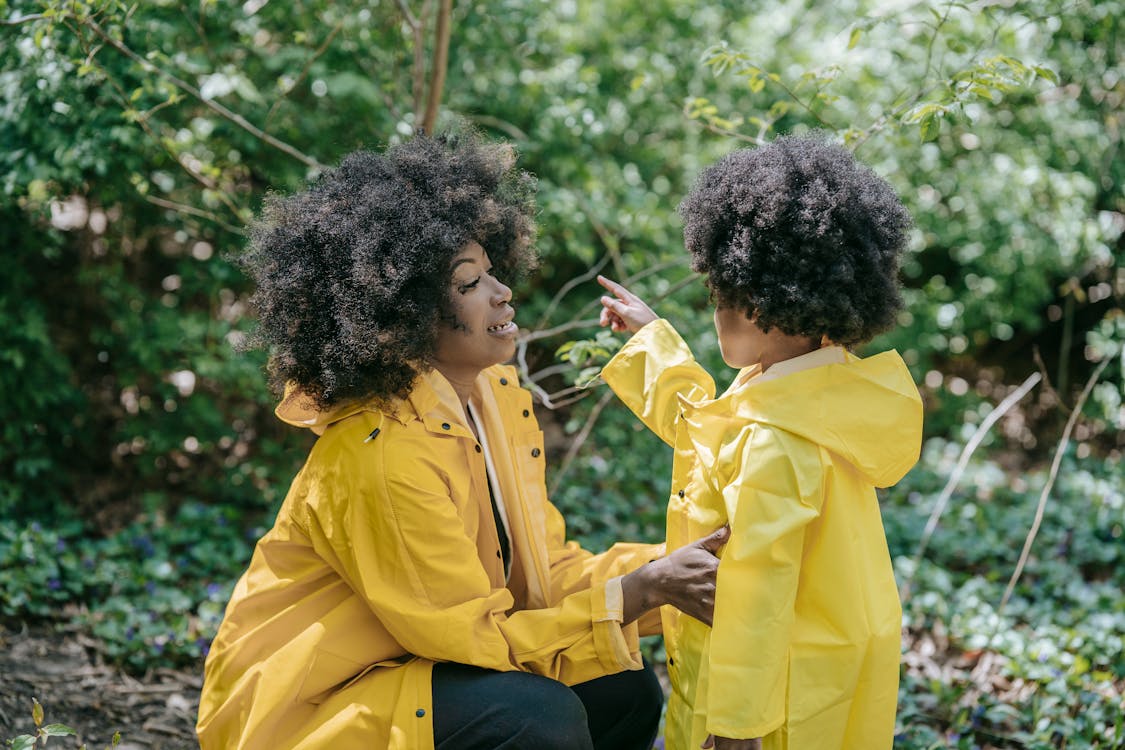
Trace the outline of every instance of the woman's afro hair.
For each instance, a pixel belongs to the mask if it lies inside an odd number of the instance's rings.
[[[761,148],[734,151],[704,171],[679,208],[684,221],[685,244],[692,257],[692,269],[705,274],[716,304],[745,311],[764,332],[776,327],[786,334],[819,338],[826,334],[833,342],[847,346],[863,343],[893,326],[902,302],[898,288],[898,266],[911,218],[888,183],[856,161],[850,152],[819,137],[785,136]]]
[[[516,280],[534,265],[534,177],[514,169],[515,156],[511,147],[486,143],[466,129],[434,138],[419,135],[382,153],[354,152],[304,191],[290,196],[268,195],[240,263],[258,285],[252,301],[260,320],[255,343],[268,349],[271,384],[278,391],[291,382],[321,409],[350,400],[367,399],[384,403],[407,396],[416,377],[431,368],[439,326],[454,322],[450,293],[451,261],[469,240],[480,243],[503,279]]]

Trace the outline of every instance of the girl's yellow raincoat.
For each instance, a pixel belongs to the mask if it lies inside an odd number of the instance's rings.
[[[595,556],[566,541],[563,519],[546,498],[542,435],[513,368],[495,366],[478,377],[471,400],[486,436],[510,530],[512,565],[507,582],[489,494],[485,458],[451,386],[436,370],[421,378],[408,398],[383,411],[359,403],[328,414],[303,409],[301,394],[290,394],[277,411],[281,418],[321,434],[291,487],[273,527],[258,543],[248,570],[237,584],[207,659],[197,730],[203,750],[314,750],[433,749],[430,672],[434,661],[453,661],[502,671],[525,670],[573,684],[627,669],[641,669],[636,623],[623,627],[619,584],[606,582],[662,554],[652,545],[620,545]]]
[[[645,424],[675,448],[673,478],[667,517],[667,546],[671,551],[728,522],[733,532],[720,558],[713,629],[666,606],[662,615],[672,689],[666,721],[667,750],[695,750],[709,733],[730,738],[764,738],[764,750],[888,750],[892,747],[899,670],[901,611],[874,488],[895,484],[918,459],[921,435],[921,401],[902,359],[891,351],[862,360],[835,346],[772,367],[764,374],[747,367],[723,396],[714,400],[715,385],[671,326],[661,319],[642,328],[603,370],[602,376]]]

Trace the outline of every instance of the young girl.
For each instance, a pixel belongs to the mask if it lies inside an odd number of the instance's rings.
[[[892,326],[902,303],[897,288],[898,261],[910,218],[890,187],[841,148],[816,139],[784,137],[761,149],[736,151],[706,170],[680,207],[693,269],[706,274],[723,360],[740,371],[729,389],[716,399],[714,383],[673,328],[627,289],[605,278],[598,279],[614,295],[603,297],[602,324],[635,333],[601,375],[645,424],[676,449],[666,528],[669,551],[726,523],[732,531],[719,566],[713,627],[665,606],[664,631],[672,689],[667,715],[667,750],[704,747],[815,750],[875,750],[892,748],[899,667],[901,612],[874,488],[895,484],[919,456],[922,414],[919,394],[901,358],[893,350],[862,359],[846,350]]]

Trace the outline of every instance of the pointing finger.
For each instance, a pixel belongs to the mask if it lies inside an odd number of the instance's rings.
[[[602,275],[598,275],[597,279],[600,284],[619,298],[624,300],[628,300],[634,296],[626,287]]]

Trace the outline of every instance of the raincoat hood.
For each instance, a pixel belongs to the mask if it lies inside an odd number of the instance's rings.
[[[712,430],[707,417],[710,413],[727,418],[732,415],[772,426],[800,436],[838,455],[854,467],[875,487],[888,487],[898,482],[918,460],[921,442],[922,406],[917,389],[903,360],[893,349],[864,359],[845,353],[843,363],[823,365],[759,383],[752,379],[710,403],[684,404],[695,408],[688,420],[690,433]]]

